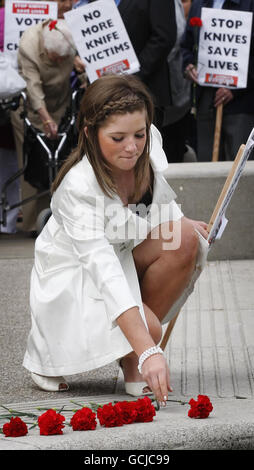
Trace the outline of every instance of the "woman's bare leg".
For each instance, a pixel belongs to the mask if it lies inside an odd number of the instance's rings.
[[[179,248],[175,249],[164,249],[164,246],[170,248],[170,243],[166,243],[161,234],[161,226],[155,228],[146,240],[145,240],[133,250],[133,254],[139,279],[142,298],[143,302],[151,309],[161,322],[172,306],[182,293],[188,284],[194,271],[198,248],[198,236],[193,226],[188,220],[183,218],[173,224],[181,224],[180,230],[175,231],[181,234],[181,242]],[[172,222],[170,222],[170,228],[172,231]],[[156,234],[158,238],[151,238],[155,236]]]
[[[164,239],[160,227],[154,229],[146,240],[145,240],[133,250],[133,254],[140,283],[141,293],[149,330],[156,344],[158,344],[161,338],[162,331],[160,323],[171,307],[181,294],[189,282],[195,266],[195,262],[198,248],[198,237],[192,224],[184,218],[179,221],[173,223],[181,224],[181,242],[179,248],[175,250],[164,250],[164,242],[170,242]],[[143,380],[137,369],[138,359],[135,353],[131,353],[122,359],[123,372],[126,382],[137,382]],[[170,222],[170,228],[172,234],[172,223]]]

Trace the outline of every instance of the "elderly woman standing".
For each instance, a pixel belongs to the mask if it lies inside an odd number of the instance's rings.
[[[28,28],[23,34],[19,45],[18,60],[19,72],[27,84],[27,104],[28,118],[35,127],[46,133],[47,137],[53,139],[57,137],[58,126],[70,102],[71,95],[70,78],[76,52],[71,35],[63,19],[59,19],[57,23],[49,20]],[[38,212],[49,204],[48,198],[40,198],[23,206],[23,231],[35,231],[35,223]],[[23,122],[20,117],[21,108],[11,115],[15,136],[16,146],[18,154],[19,166],[23,167]],[[22,182],[22,199],[31,196],[36,191],[26,182]]]

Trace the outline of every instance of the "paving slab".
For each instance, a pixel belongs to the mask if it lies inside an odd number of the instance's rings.
[[[62,436],[40,436],[37,428],[31,429],[28,435],[21,438],[7,438],[0,434],[0,450],[65,450],[93,450],[97,451],[134,450],[180,451],[185,450],[254,450],[254,265],[254,260],[231,260],[209,261],[196,286],[179,316],[165,352],[170,367],[173,392],[166,406],[158,411],[152,423],[137,423],[107,430],[98,424],[96,431],[76,432],[66,425]],[[29,284],[31,268],[33,263],[33,248],[30,242],[30,255],[25,248],[22,256],[22,238],[16,247],[14,242],[11,251],[6,254],[0,239],[0,343],[0,404],[21,411],[32,410],[39,413],[38,407],[70,408],[72,400],[82,404],[104,403],[132,398],[125,394],[122,375],[116,362],[90,372],[67,377],[71,388],[65,393],[50,393],[41,391],[32,383],[28,372],[21,367],[30,325],[29,298]],[[189,398],[197,398],[198,394],[207,394],[213,403],[213,410],[208,419],[200,420],[188,418]],[[66,412],[66,420],[70,420],[71,412]],[[7,421],[0,420],[0,427]],[[6,410],[1,409],[0,418]]]
[[[29,431],[29,435],[17,438],[0,437],[0,450],[7,450],[109,450],[189,450],[252,450],[254,446],[254,419],[250,420],[250,413],[253,417],[253,400],[220,399],[216,398],[211,399],[214,408],[208,419],[192,419],[188,417],[189,405],[177,402],[177,397],[172,395],[171,399],[176,401],[168,401],[167,406],[159,409],[152,423],[136,423],[113,428],[104,428],[98,424],[95,431],[74,431],[68,426],[64,427],[63,435],[51,436],[40,436],[38,426]],[[47,400],[23,404],[9,404],[10,407],[17,410],[41,414],[44,411],[39,411],[37,407],[52,407],[60,409],[65,405],[66,409],[77,409],[78,407],[67,399],[58,399],[56,400]],[[84,397],[80,397],[76,400],[81,404],[89,406],[90,401],[103,404],[115,400],[129,399],[127,395],[102,396]],[[63,409],[62,413],[68,423],[73,413]]]

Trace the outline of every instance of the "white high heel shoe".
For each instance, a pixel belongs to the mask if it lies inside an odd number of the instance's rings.
[[[153,393],[149,388],[146,382],[125,382],[125,389],[126,393],[132,396],[139,397],[151,395],[153,395]],[[145,392],[144,389],[145,388],[149,389],[149,391]]]
[[[137,382],[124,382],[126,394],[136,397],[140,397],[149,395],[153,395],[153,393],[149,388],[146,382],[145,381]],[[116,360],[123,375],[124,377],[122,364],[121,362],[122,358]],[[144,388],[148,388],[150,390],[144,393]]]
[[[52,391],[50,392],[59,391],[65,391],[69,389],[69,387],[67,383],[63,377],[49,377],[43,376],[33,373],[31,373],[31,377],[35,384],[41,389],[45,391]]]

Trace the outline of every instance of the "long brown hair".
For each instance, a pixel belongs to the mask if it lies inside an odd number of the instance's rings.
[[[52,192],[55,191],[68,171],[86,155],[94,170],[98,183],[105,194],[112,197],[112,193],[116,193],[116,187],[112,177],[111,169],[103,157],[98,141],[98,130],[108,117],[114,114],[120,114],[131,113],[145,109],[146,113],[146,121],[147,139],[143,153],[138,160],[135,167],[135,189],[132,199],[137,201],[141,196],[140,191],[141,185],[146,179],[149,183],[150,177],[149,155],[150,147],[150,128],[153,118],[154,107],[151,95],[142,82],[136,77],[132,75],[105,75],[92,83],[86,91],[82,99],[77,123],[79,134],[78,143],[77,147],[68,158],[60,170],[52,186]],[[85,135],[84,128],[87,127],[87,135]]]

